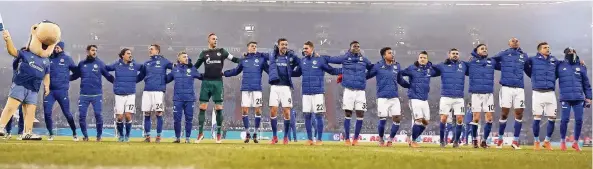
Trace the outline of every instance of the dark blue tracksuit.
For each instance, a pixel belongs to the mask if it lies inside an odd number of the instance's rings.
[[[74,72],[77,67],[71,57],[62,52],[59,53],[55,53],[49,58],[50,62],[50,91],[49,95],[44,98],[43,106],[45,123],[50,135],[53,135],[53,122],[52,118],[53,106],[56,101],[57,101],[74,135],[76,135],[76,127],[72,113],[70,111],[70,102],[68,94],[69,90],[69,86],[70,72]]]
[[[186,138],[190,138],[191,136],[192,125],[194,109],[196,100],[195,96],[194,79],[202,79],[201,73],[194,67],[188,64],[178,64],[174,65],[172,70],[166,77],[166,84],[174,80],[175,80],[174,89],[173,99],[174,105],[173,109],[174,121],[174,125],[175,135],[178,140],[181,134],[181,122],[182,116],[185,116],[185,134]],[[192,61],[187,61],[190,63]]]
[[[87,129],[86,118],[89,105],[92,104],[94,111],[96,122],[97,134],[97,138],[100,138],[102,134],[103,121],[102,114],[102,76],[106,78],[108,81],[113,83],[114,77],[104,68],[106,67],[103,61],[98,58],[93,58],[87,55],[87,59],[80,62],[74,72],[70,79],[72,81],[81,78],[80,88],[79,109],[79,124],[82,132],[85,138],[88,138]]]
[[[584,99],[592,99],[592,89],[586,67],[580,64],[579,56],[565,56],[565,61],[560,62],[556,70],[559,79],[558,81],[560,92],[560,100],[562,109],[560,130],[562,142],[565,139],[571,110],[572,109],[574,113],[575,124],[574,131],[574,139],[578,140],[580,136],[583,120],[584,107],[589,105],[584,105]]]

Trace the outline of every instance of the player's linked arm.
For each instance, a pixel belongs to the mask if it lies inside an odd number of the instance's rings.
[[[200,69],[199,68],[205,60],[204,59],[204,52],[201,52],[199,55],[197,60],[195,64],[194,65],[196,69]]]
[[[224,71],[224,73],[223,73],[225,77],[229,77],[236,76],[242,72],[243,66],[241,63],[239,63],[236,68],[235,68],[228,70]]]

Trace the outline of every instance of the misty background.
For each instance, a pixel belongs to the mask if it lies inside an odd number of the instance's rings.
[[[434,2],[427,1],[415,2],[407,1],[385,2],[357,1],[339,2],[272,1],[252,2],[89,2],[2,2],[0,9],[4,22],[18,48],[27,43],[31,25],[45,19],[58,23],[62,30],[62,39],[66,44],[65,51],[77,62],[85,58],[85,47],[90,44],[99,45],[98,56],[108,64],[118,59],[117,53],[124,47],[132,49],[135,60],[140,63],[148,60],[148,45],[155,43],[161,45],[161,53],[171,61],[176,61],[176,52],[187,51],[194,62],[199,52],[207,47],[207,34],[216,33],[219,39],[218,46],[225,48],[235,56],[239,56],[246,51],[246,42],[258,41],[259,51],[269,51],[279,37],[288,38],[290,48],[299,52],[304,42],[309,40],[315,42],[317,53],[335,56],[343,53],[353,39],[359,41],[365,56],[375,63],[380,60],[379,48],[390,46],[396,51],[396,60],[404,67],[411,65],[421,50],[429,51],[429,59],[434,63],[445,61],[449,48],[459,48],[463,60],[468,58],[472,49],[479,43],[487,43],[490,57],[508,47],[507,42],[512,37],[518,38],[524,51],[530,56],[535,56],[537,43],[545,41],[550,44],[553,56],[564,59],[563,49],[570,46],[576,49],[581,59],[585,60],[588,66],[592,65],[592,2],[539,1],[501,2],[490,1]],[[239,103],[241,76],[225,78],[225,129],[230,130],[242,130]],[[341,108],[342,87],[334,82],[337,77],[326,75],[327,132],[341,132],[343,115]],[[364,133],[376,133],[377,116],[376,105],[376,80],[370,79],[366,88],[369,111],[365,114]],[[433,78],[431,82],[430,103],[432,120],[427,130],[430,133],[438,133],[438,101],[440,93],[440,78]],[[531,84],[529,78],[525,76],[527,106],[524,117],[523,140],[532,140]],[[104,80],[103,88],[104,94],[103,114],[106,124],[113,122],[113,85]],[[4,48],[0,48],[0,78],[8,79],[12,77],[11,59]],[[400,88],[404,121],[401,130],[409,130],[412,121],[405,89]],[[172,128],[172,97],[173,84],[167,85],[165,127]],[[80,80],[70,82],[71,111],[78,117],[77,104]],[[304,122],[301,115],[300,78],[292,78],[297,81],[293,94],[294,107],[299,113],[297,122]],[[585,109],[583,137],[591,137],[591,109]],[[59,108],[55,105],[53,114],[56,127],[66,127],[67,123]],[[141,124],[140,99],[144,84],[140,82],[137,91],[137,109],[135,124]],[[264,74],[264,117],[269,116],[267,105],[269,86]],[[0,81],[0,93],[8,93],[11,81]],[[495,98],[498,98],[500,72],[496,72]],[[39,106],[37,116],[43,125],[43,114]],[[237,64],[226,62],[225,70],[234,68]],[[500,117],[500,108],[496,108],[495,121]],[[5,105],[6,97],[0,97],[0,105]],[[94,117],[89,115],[88,122],[94,125]],[[200,88],[200,82],[196,80],[196,89]],[[569,127],[569,136],[573,126],[572,121]],[[507,127],[507,132],[512,132],[512,127]],[[558,131],[553,138],[559,139]],[[466,104],[470,97],[466,93]],[[496,121],[494,127],[499,128]]]

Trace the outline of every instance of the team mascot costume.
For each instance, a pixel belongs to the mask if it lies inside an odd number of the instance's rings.
[[[4,128],[9,120],[18,109],[19,105],[22,105],[25,122],[23,140],[41,140],[41,137],[32,133],[32,129],[34,120],[38,95],[41,84],[43,82],[45,96],[49,95],[49,85],[50,81],[49,74],[49,67],[50,63],[48,58],[52,53],[56,45],[61,40],[61,31],[59,26],[51,21],[45,21],[35,24],[31,27],[29,40],[25,50],[17,50],[14,45],[8,31],[4,30],[3,35],[6,45],[9,54],[18,59],[19,65],[10,90],[7,101],[0,118],[0,136],[6,135]],[[2,28],[0,25],[0,31]]]

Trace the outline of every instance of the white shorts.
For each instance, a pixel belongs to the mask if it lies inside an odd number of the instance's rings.
[[[303,95],[302,98],[302,102],[303,112],[305,112],[312,113],[310,112],[316,113],[325,112],[324,95],[322,94],[317,94],[313,95]]]
[[[291,108],[292,106],[291,90],[289,86],[281,86],[273,85],[269,87],[271,88],[270,89],[269,106],[275,107],[279,107],[281,103],[283,108]]]
[[[547,117],[556,117],[557,113],[557,102],[556,95],[554,91],[542,92],[537,91],[533,91],[532,106],[533,115],[542,115],[542,114]]]
[[[383,98],[378,98],[377,101],[378,117],[385,117],[392,116],[401,115],[401,107],[399,98],[389,98],[391,99]]]
[[[366,111],[367,109],[366,98],[366,94],[364,90],[351,90],[353,89],[344,88],[343,97],[343,102],[342,109],[346,110],[355,111],[355,110],[362,111]]]
[[[144,91],[142,97],[142,103],[141,110],[144,112],[160,111],[164,111],[164,92],[156,91]]]
[[[241,94],[241,107],[262,107],[263,103],[262,96],[262,92],[260,91],[242,91]]]
[[[114,103],[115,114],[122,114],[125,112],[131,113],[135,113],[135,94],[132,94],[128,95],[115,95],[115,105]]]
[[[493,94],[491,93],[486,94],[482,94],[474,93],[476,94],[471,94],[471,104],[472,112],[493,112],[495,111]]]
[[[413,118],[413,119],[417,120],[418,119],[422,119],[422,118],[428,121],[430,120],[430,108],[428,102],[429,101],[425,101],[416,99],[412,99],[409,101],[409,105],[412,112]]]
[[[446,97],[442,97],[440,98],[439,109],[439,114],[444,115],[452,115],[450,114],[457,115],[465,115],[465,108],[464,99],[462,98],[454,98]]]
[[[517,108],[525,108],[525,98],[524,89],[522,88],[513,88],[505,86],[502,86],[499,92],[499,97],[500,107],[507,108],[512,108],[510,107]]]

